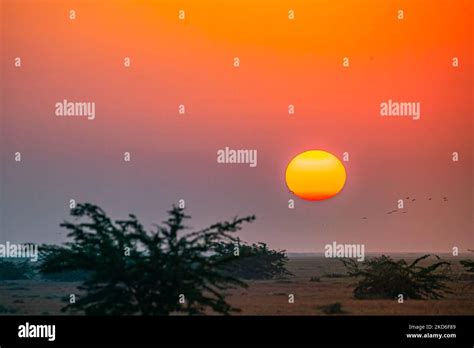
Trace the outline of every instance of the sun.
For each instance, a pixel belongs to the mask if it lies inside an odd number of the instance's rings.
[[[290,191],[299,197],[306,200],[322,200],[330,198],[336,195],[343,189],[346,179],[346,171],[341,161],[335,156],[328,152],[320,150],[311,150],[300,153],[291,160],[287,167],[285,176],[287,185]]]

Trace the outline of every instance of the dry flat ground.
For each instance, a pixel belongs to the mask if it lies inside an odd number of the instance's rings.
[[[474,278],[472,274],[467,274],[459,264],[459,260],[468,257],[454,257],[447,255],[442,255],[443,260],[451,261],[454,280],[448,284],[454,293],[441,300],[407,300],[401,305],[395,300],[355,300],[352,293],[356,281],[345,275],[345,269],[340,261],[313,255],[310,256],[291,256],[287,268],[295,275],[286,279],[263,281],[251,281],[248,288],[229,291],[228,302],[242,310],[239,314],[250,315],[326,315],[319,307],[338,302],[342,304],[343,315],[474,315]],[[80,283],[47,281],[2,281],[0,285],[0,315],[14,314],[19,315],[46,315],[61,314],[62,300],[72,293],[78,293],[76,288]],[[402,257],[408,261],[415,259],[418,255],[392,255],[396,259]],[[295,302],[292,304],[288,303],[288,294],[294,294]],[[313,277],[319,277],[319,281],[309,281]]]
[[[235,306],[242,309],[241,314],[258,315],[326,315],[319,307],[324,306],[337,302],[341,303],[345,315],[474,315],[474,276],[467,274],[459,263],[460,257],[442,255],[442,259],[452,262],[451,269],[456,280],[448,283],[454,293],[440,300],[406,300],[402,305],[395,300],[361,300],[355,299],[352,292],[355,287],[356,280],[345,276],[345,268],[339,260],[325,258],[321,256],[299,257],[291,257],[288,268],[295,276],[287,280],[255,281],[251,283],[248,289],[235,293],[229,300]],[[396,259],[401,257],[409,262],[422,255],[410,255],[392,255]],[[288,294],[294,294],[296,301],[292,304],[288,304]],[[310,277],[319,277],[321,281],[310,281]],[[427,266],[431,261],[420,263]]]

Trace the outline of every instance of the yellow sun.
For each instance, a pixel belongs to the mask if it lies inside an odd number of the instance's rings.
[[[340,160],[335,156],[328,152],[320,150],[310,150],[299,154],[291,160],[286,169],[286,182],[289,189],[297,196],[306,200],[323,200],[332,197],[341,191],[344,186],[346,179],[346,172],[344,167]]]

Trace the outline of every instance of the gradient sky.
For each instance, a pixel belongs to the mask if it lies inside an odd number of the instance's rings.
[[[473,207],[473,74],[472,37],[473,5],[471,0],[349,1],[257,0],[148,0],[144,1],[1,0],[1,91],[3,95],[1,125],[1,222],[0,241],[54,243],[65,241],[65,233],[58,224],[68,217],[68,199],[97,203],[118,220],[133,212],[148,225],[164,220],[167,208],[183,198],[193,219],[188,224],[197,228],[237,215],[256,214],[258,220],[239,233],[246,242],[264,241],[272,247],[297,252],[321,251],[328,243],[365,243],[366,252],[426,251],[449,252],[454,245],[462,251],[474,248]],[[342,159],[342,152],[350,152],[350,162],[344,162],[348,178],[342,193],[323,202],[307,202],[290,195],[285,183],[285,166],[297,153],[313,149],[327,150]],[[387,99],[421,102],[421,119],[379,117],[379,104]],[[216,151],[225,147],[258,150],[258,167],[217,164]],[[54,104],[63,100],[96,102],[96,119],[56,117]],[[403,213],[386,214],[397,207],[398,198],[411,197]],[[131,152],[132,162],[123,163],[123,152]],[[288,104],[295,104],[296,115],[287,115]],[[14,152],[22,152],[22,163],[14,163]],[[350,68],[341,67],[343,56],[350,58]],[[74,22],[67,18],[71,8],[78,13]],[[22,58],[22,68],[14,68],[14,57]],[[178,115],[178,104],[186,105],[186,115]],[[294,9],[296,20],[288,21],[288,9]],[[287,209],[290,197],[296,200],[295,210]],[[178,10],[186,10],[186,20],[178,20]],[[452,57],[459,57],[460,67],[451,67]],[[240,69],[232,66],[234,56],[240,57]],[[123,59],[130,56],[132,67],[124,68]],[[459,151],[460,162],[452,162],[451,154]],[[405,20],[397,20],[398,9],[405,11]]]

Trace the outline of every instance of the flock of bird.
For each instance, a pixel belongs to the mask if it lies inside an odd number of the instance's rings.
[[[399,212],[403,213],[401,214],[405,214],[408,212],[406,211],[400,211],[399,209],[396,209],[389,211],[385,214],[393,214]],[[443,202],[447,202],[448,201],[447,197],[444,196],[443,198]],[[411,202],[415,202],[416,200],[415,198],[411,198]],[[366,220],[369,219],[365,216],[361,218],[364,220]],[[409,202],[410,198],[411,197],[407,196],[406,198]],[[428,200],[431,201],[432,199],[432,197],[429,197]]]

